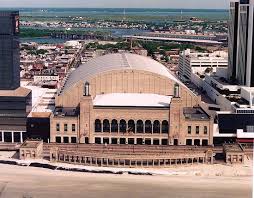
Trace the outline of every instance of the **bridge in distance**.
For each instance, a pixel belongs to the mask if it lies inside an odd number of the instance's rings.
[[[130,36],[123,36],[123,38],[134,40],[139,40],[162,41],[167,41],[184,42],[189,43],[206,44],[210,44],[212,45],[221,44],[223,43],[215,40],[196,39],[182,38],[165,37],[160,37],[148,36],[144,36],[132,35]]]

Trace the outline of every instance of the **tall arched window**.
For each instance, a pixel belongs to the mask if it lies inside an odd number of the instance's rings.
[[[162,123],[162,133],[169,133],[169,126],[168,121],[164,120]]]
[[[110,132],[110,124],[109,120],[105,119],[104,121],[103,119],[103,132]]]
[[[95,132],[102,132],[102,130],[101,121],[98,119],[96,119],[95,122]]]
[[[144,125],[142,120],[138,120],[137,123],[137,133],[144,133]]]
[[[155,120],[153,124],[153,133],[160,133],[160,122],[157,120]]]
[[[128,132],[132,132],[135,133],[135,124],[134,120],[129,120],[128,123]]]
[[[118,124],[117,120],[113,119],[115,120],[112,120],[111,125],[111,132],[118,132]]]
[[[152,122],[150,120],[146,120],[145,123],[145,133],[152,133]]]
[[[124,132],[125,134],[127,126],[126,125],[126,121],[124,120],[120,120],[119,127],[120,132]]]

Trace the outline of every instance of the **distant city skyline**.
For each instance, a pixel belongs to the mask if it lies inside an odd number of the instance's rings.
[[[57,8],[69,8],[67,7],[74,8],[171,8],[194,9],[228,9],[230,0],[212,0],[214,1],[206,0],[149,0],[138,0],[140,1],[134,0],[123,1],[115,0],[75,0],[71,1],[67,0],[53,0],[55,1],[49,0],[40,1],[28,0],[0,0],[0,8],[18,7],[27,8],[41,8],[39,7],[48,8],[52,7]]]

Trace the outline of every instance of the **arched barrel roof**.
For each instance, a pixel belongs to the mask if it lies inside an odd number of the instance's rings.
[[[166,77],[176,82],[180,83],[180,81],[172,74],[170,72],[165,66],[158,62],[148,57],[143,56],[135,54],[127,53],[116,53],[114,54],[110,54],[98,57],[91,60],[84,64],[80,65],[80,67],[73,71],[69,76],[63,88],[62,92],[64,92],[81,80],[82,82],[88,81],[95,76],[99,74],[116,70],[124,70],[128,69],[133,70],[138,70],[150,72]]]

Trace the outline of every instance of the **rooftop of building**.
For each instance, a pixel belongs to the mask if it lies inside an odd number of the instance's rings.
[[[23,87],[20,87],[14,90],[0,90],[0,96],[11,97],[25,97],[31,93],[31,90]]]
[[[117,53],[115,54],[110,54],[98,57],[91,60],[83,64],[78,68],[71,73],[68,78],[62,90],[63,93],[78,82],[81,81],[85,82],[90,80],[93,77],[102,73],[108,72],[116,70],[140,70],[155,73],[159,75],[164,76],[176,82],[181,83],[165,66],[154,60],[150,58],[135,54],[127,53]]]
[[[27,88],[32,91],[32,110],[30,115],[29,116],[29,117],[33,115],[31,114],[36,112],[39,113],[50,113],[54,111],[55,105],[55,96],[57,92],[57,89],[53,89],[43,88],[36,86],[32,85],[32,82],[25,81],[21,81],[22,86],[23,86]]]
[[[191,51],[193,50],[188,49],[184,51],[183,50],[183,54],[186,56],[191,57],[189,58],[194,58],[202,60],[216,60],[214,59],[220,60],[224,60],[228,61],[228,53],[224,51],[215,51],[211,53],[205,52]]]
[[[171,102],[172,96],[167,96],[155,94],[151,94],[127,93],[112,93],[114,94],[97,95],[94,100],[93,102],[94,106],[99,107],[151,107],[155,108],[156,107],[158,108],[169,107]]]
[[[202,108],[198,107],[187,107],[183,108],[183,113],[186,119],[195,120],[209,120],[210,118],[209,116]]]
[[[54,116],[63,117],[75,117],[79,115],[79,109],[77,108],[68,108],[56,107],[54,112]]]
[[[39,145],[44,143],[43,142],[42,140],[35,140],[29,139],[31,140],[26,140],[21,146],[20,148],[38,148]]]
[[[224,144],[223,146],[224,150],[226,153],[231,152],[237,152],[242,153],[243,151],[243,150],[240,146],[239,144]]]

